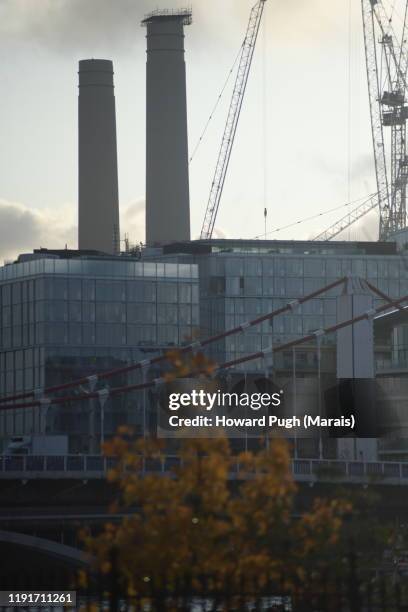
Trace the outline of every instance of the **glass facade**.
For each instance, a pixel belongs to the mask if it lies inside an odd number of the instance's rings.
[[[8,265],[0,269],[0,396],[56,385],[73,379],[129,364],[159,350],[188,343],[197,335],[199,326],[199,294],[197,266],[188,263],[182,264],[132,261],[116,259],[63,259],[42,258]],[[5,412],[0,427],[4,435],[41,430],[47,426],[41,419],[41,415],[30,410]],[[120,423],[129,422],[133,418],[129,401],[118,398],[107,417],[106,427],[109,432]],[[59,424],[51,428],[63,431],[86,430],[81,422],[84,418],[83,411],[66,410],[64,415],[59,410]],[[127,384],[132,378],[131,374],[111,384]]]
[[[219,252],[194,258],[200,267],[201,324],[204,336],[211,335],[236,326],[286,305],[290,302],[311,293],[349,274],[356,275],[366,279],[391,298],[408,295],[408,264],[401,255],[345,255],[337,248],[337,254],[327,253],[319,255],[270,253],[266,254]],[[242,334],[232,336],[211,349],[217,361],[231,360],[267,347],[288,342],[322,328],[335,325],[337,321],[337,307],[336,298],[343,289],[339,286],[291,311],[252,328]],[[299,349],[300,353],[297,357],[299,365],[306,368],[316,368],[316,359]],[[282,368],[292,363],[292,356],[277,354],[277,365]],[[322,341],[327,350],[333,349],[336,340],[334,335],[325,337]],[[241,367],[248,369],[257,369],[265,367],[259,362],[254,362]],[[375,307],[385,302],[375,296],[374,303]],[[336,365],[332,357],[329,361],[333,369]]]
[[[160,350],[188,343],[194,338],[207,338],[284,306],[349,274],[362,276],[391,298],[408,295],[408,262],[392,246],[369,242],[366,251],[356,243],[335,243],[324,246],[314,243],[262,244],[233,241],[231,248],[220,247],[215,240],[209,252],[196,254],[192,243],[192,251],[145,255],[145,259],[74,256],[68,258],[34,255],[31,260],[0,267],[0,396],[47,387],[151,357]],[[208,353],[218,364],[270,347],[285,343],[337,322],[337,297],[342,287],[337,287],[280,316],[209,346]],[[86,438],[98,432],[97,408],[74,401],[65,407],[3,413],[0,419],[0,431],[6,434],[39,431],[68,432],[77,439],[79,451],[90,448]],[[141,428],[147,414],[142,414],[141,403],[146,407],[146,393],[143,398],[129,395],[118,396],[108,402],[105,417],[105,431],[109,434],[121,423],[132,423]],[[406,359],[406,331],[396,331],[393,337],[381,338],[376,349],[376,363]],[[315,376],[318,367],[316,345],[314,341],[296,349],[295,357],[298,375]],[[322,369],[328,373],[335,374],[335,335],[322,338]],[[293,351],[283,351],[275,355],[274,366],[285,378],[293,368]],[[109,384],[113,387],[139,382],[142,375],[138,372],[115,377]],[[239,369],[249,371],[265,369],[265,363],[258,360],[241,365]],[[374,298],[374,306],[384,303],[381,299]]]
[[[394,328],[392,334],[392,353],[391,366],[398,369],[408,369],[408,323],[405,325],[399,325]]]

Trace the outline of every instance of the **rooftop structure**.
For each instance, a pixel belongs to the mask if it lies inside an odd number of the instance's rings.
[[[146,15],[142,22],[142,26],[145,26],[152,21],[158,19],[166,18],[167,19],[175,19],[179,21],[181,20],[182,25],[191,25],[192,21],[192,8],[183,8],[181,9],[157,9],[151,12]]]
[[[163,247],[163,254],[186,253],[193,255],[215,253],[231,253],[276,254],[329,255],[338,253],[352,255],[396,255],[398,251],[396,242],[350,241],[331,241],[325,242],[321,241],[283,240],[218,239],[198,240],[170,244]]]

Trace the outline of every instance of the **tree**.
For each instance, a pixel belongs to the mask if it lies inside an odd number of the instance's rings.
[[[105,453],[118,460],[108,477],[117,489],[117,499],[112,510],[125,516],[120,521],[107,523],[99,534],[85,533],[86,546],[95,559],[95,566],[102,576],[114,576],[121,591],[133,596],[161,602],[154,609],[169,610],[180,593],[205,596],[205,610],[227,609],[259,596],[289,596],[296,609],[332,609],[329,597],[338,597],[339,587],[347,592],[353,605],[350,609],[358,610],[359,588],[355,551],[350,549],[350,542],[360,531],[368,544],[359,562],[366,572],[379,564],[387,534],[365,518],[362,525],[348,519],[354,514],[358,515],[367,500],[366,495],[354,513],[348,492],[325,499],[316,499],[311,507],[299,515],[296,505],[297,486],[292,476],[289,446],[284,440],[272,439],[257,452],[233,453],[228,440],[224,438],[186,440],[181,444],[178,464],[165,472],[148,473],[143,469],[147,460],[165,466],[165,446],[163,440],[137,438],[129,428],[122,427],[114,439],[105,444]],[[206,376],[214,372],[214,364],[200,354],[185,356],[178,350],[167,354],[171,368],[163,375],[168,383],[179,377]],[[379,555],[374,559],[373,550]]]
[[[244,453],[234,457],[227,439],[187,440],[180,450],[180,465],[167,474],[143,474],[143,464],[146,460],[163,461],[163,446],[160,441],[135,439],[129,430],[122,428],[119,435],[105,446],[106,453],[119,459],[108,478],[118,488],[118,499],[114,509],[127,515],[118,523],[110,522],[96,538],[87,534],[86,543],[101,572],[107,574],[114,568],[128,593],[141,595],[158,590],[170,595],[187,580],[194,592],[213,593],[256,594],[272,590],[274,594],[291,594],[310,591],[335,570],[337,577],[341,571],[340,542],[345,515],[351,511],[350,503],[340,500],[316,501],[312,509],[298,518],[295,512],[296,487],[291,474],[288,445],[277,439],[257,453]],[[239,461],[242,480],[230,480]]]

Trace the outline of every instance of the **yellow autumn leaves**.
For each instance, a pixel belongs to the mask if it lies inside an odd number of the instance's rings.
[[[154,586],[170,593],[188,576],[195,589],[218,590],[226,586],[237,593],[247,585],[256,590],[273,583],[288,592],[305,588],[311,581],[315,582],[329,566],[333,569],[340,556],[339,542],[345,515],[351,511],[350,504],[342,500],[316,501],[312,508],[300,514],[296,507],[296,487],[291,474],[288,446],[283,441],[275,440],[257,452],[234,455],[227,439],[186,441],[179,449],[180,464],[168,473],[143,473],[142,467],[144,460],[162,462],[164,450],[160,441],[135,439],[127,428],[122,428],[117,437],[106,445],[105,452],[119,460],[110,474],[110,480],[119,493],[113,510],[123,518],[111,520],[99,534],[85,534],[86,544],[100,572],[107,574],[112,571],[112,559],[123,586],[129,594],[142,595]],[[238,459],[241,468],[239,481],[234,468]]]

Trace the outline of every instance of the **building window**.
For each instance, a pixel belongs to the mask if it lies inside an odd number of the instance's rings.
[[[325,276],[325,261],[320,259],[305,259],[304,264],[304,277],[321,277]]]
[[[286,278],[286,295],[295,297],[299,297],[303,295],[303,278]]]
[[[126,296],[125,283],[120,281],[110,281],[96,280],[96,301],[126,301]]]
[[[222,276],[212,276],[209,280],[209,291],[210,295],[224,295],[227,290],[227,295],[240,295],[239,282],[239,277],[229,277],[226,284],[226,278]]]
[[[172,304],[158,304],[157,309],[157,320],[159,324],[177,324],[177,306]]]
[[[342,274],[342,270],[341,261],[337,259],[328,258],[326,261],[326,271],[327,277],[335,279],[341,278]]]
[[[303,260],[299,259],[289,258],[286,261],[286,274],[289,276],[294,276],[299,277],[303,276],[304,271],[303,266]]]
[[[157,289],[157,301],[164,303],[177,303],[178,299],[177,284],[175,283],[159,283]]]
[[[81,300],[82,298],[82,284],[80,279],[69,279],[69,299],[72,300]]]

